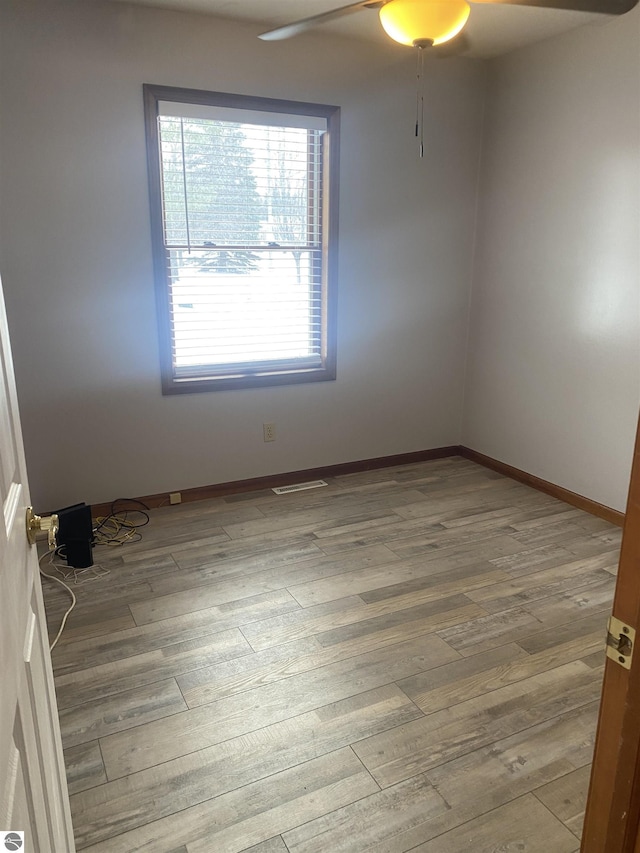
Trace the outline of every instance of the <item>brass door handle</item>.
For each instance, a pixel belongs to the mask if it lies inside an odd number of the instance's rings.
[[[59,527],[59,519],[57,514],[53,514],[49,516],[41,517],[35,514],[32,507],[28,507],[26,514],[26,524],[28,541],[33,546],[36,542],[38,532],[47,532],[48,536],[48,545],[50,550],[55,549],[57,542],[56,538]]]

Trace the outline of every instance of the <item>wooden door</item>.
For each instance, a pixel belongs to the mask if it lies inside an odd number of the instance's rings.
[[[618,575],[612,614],[637,631],[631,666],[629,670],[608,659],[606,664],[593,765],[581,849],[582,853],[640,853],[638,838],[640,819],[640,424],[634,454]]]
[[[0,696],[0,849],[23,850],[27,853],[74,853],[74,846],[57,711],[36,552],[28,542],[26,530],[26,511],[30,502],[5,310],[0,286],[0,497],[2,509],[0,520],[0,661],[1,665]],[[24,832],[24,844],[4,842],[8,831]]]

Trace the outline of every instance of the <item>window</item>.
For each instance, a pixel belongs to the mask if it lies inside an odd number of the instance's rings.
[[[335,379],[335,285],[337,254],[338,107],[144,85],[152,228],[159,322],[163,394]]]

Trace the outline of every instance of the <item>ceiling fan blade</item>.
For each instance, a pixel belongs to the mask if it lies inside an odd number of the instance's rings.
[[[371,8],[376,9],[383,5],[386,0],[363,0],[363,2],[354,3],[312,16],[300,20],[263,33],[258,36],[261,40],[279,40],[286,39],[306,31],[312,28],[317,24],[332,20],[347,15],[364,8]]]
[[[535,7],[548,8],[615,15],[621,15],[629,11],[638,4],[638,0],[470,0],[474,3],[487,3],[511,5],[519,5]]]

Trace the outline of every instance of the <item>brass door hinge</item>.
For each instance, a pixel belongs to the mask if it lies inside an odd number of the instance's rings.
[[[608,630],[606,644],[606,650],[607,656],[626,669],[630,669],[633,655],[633,650],[635,642],[636,630],[613,616],[608,620]]]

